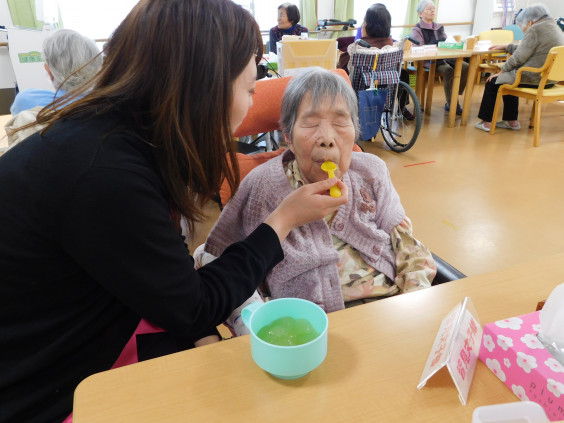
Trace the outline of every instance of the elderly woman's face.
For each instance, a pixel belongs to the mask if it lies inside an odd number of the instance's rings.
[[[430,23],[434,21],[436,16],[436,10],[435,6],[431,5],[427,5],[423,11],[423,12],[419,13],[420,18],[425,22]]]
[[[329,97],[319,104],[312,104],[311,94],[304,97],[297,111],[297,116],[291,139],[286,136],[286,142],[296,158],[298,166],[307,183],[312,183],[327,179],[327,173],[321,169],[321,164],[325,161],[332,161],[339,167],[334,176],[340,178],[348,170],[350,163],[352,150],[355,139],[355,131],[349,108],[343,98],[339,97],[332,101]]]
[[[292,23],[288,20],[286,8],[280,8],[278,11],[277,21],[278,23],[278,27],[282,29],[286,29],[291,27]]]

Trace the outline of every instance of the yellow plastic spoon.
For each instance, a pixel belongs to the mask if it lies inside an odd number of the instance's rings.
[[[328,173],[328,178],[330,179],[334,177],[335,177],[334,171],[338,168],[336,164],[330,161],[325,161],[321,166],[322,170]],[[336,198],[341,196],[341,192],[340,188],[336,185],[335,185],[330,188],[330,194],[331,196]]]

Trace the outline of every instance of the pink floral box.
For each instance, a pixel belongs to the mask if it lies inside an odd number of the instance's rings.
[[[550,420],[564,420],[564,368],[544,347],[536,336],[540,328],[539,319],[539,311],[529,314],[485,324],[479,358],[517,397],[524,401],[533,401],[542,406]]]

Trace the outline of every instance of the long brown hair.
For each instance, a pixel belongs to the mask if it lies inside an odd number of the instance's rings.
[[[222,180],[226,178],[232,190],[236,190],[239,182],[239,172],[231,140],[230,114],[233,95],[233,83],[254,56],[259,61],[262,54],[262,41],[259,28],[253,17],[245,9],[229,0],[141,0],[113,33],[105,48],[104,64],[100,72],[93,80],[42,110],[38,116],[37,123],[51,125],[54,121],[82,116],[116,113],[126,121],[127,127],[155,147],[156,163],[172,202],[187,219],[190,225],[203,217],[202,204],[219,191]],[[57,107],[68,103],[69,99],[75,101],[63,108]],[[91,92],[80,98],[90,87]]]

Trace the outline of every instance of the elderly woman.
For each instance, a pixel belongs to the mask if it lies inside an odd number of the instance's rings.
[[[243,180],[238,192],[226,206],[207,239],[204,251],[218,257],[230,243],[243,238],[253,227],[288,195],[300,186],[327,179],[327,173],[321,169],[322,162],[331,161],[339,167],[334,173],[348,187],[349,201],[334,213],[291,232],[282,245],[285,257],[267,276],[266,285],[272,298],[295,297],[307,299],[316,303],[329,312],[375,299],[429,287],[436,273],[436,267],[430,251],[413,237],[411,223],[405,213],[384,162],[374,155],[351,151],[358,135],[357,100],[355,93],[346,79],[323,69],[317,69],[298,75],[289,82],[283,98],[281,113],[281,128],[290,150],[256,168]]]
[[[564,45],[564,34],[550,16],[546,6],[539,3],[526,8],[518,15],[516,23],[524,30],[524,36],[520,44],[494,45],[490,49],[504,49],[511,55],[498,73],[490,76],[486,83],[478,116],[481,121],[477,122],[475,127],[486,132],[490,131],[492,118],[498,90],[501,84],[511,84],[515,82],[517,70],[522,67],[540,68],[545,62],[550,49],[555,46]],[[504,107],[502,121],[496,123],[496,127],[518,130],[521,124],[517,121],[519,100],[516,96],[504,95],[503,99]],[[540,73],[523,72],[519,87],[528,87],[537,88],[540,81]],[[546,84],[547,88],[555,84]]]
[[[93,76],[97,74],[102,65],[102,58],[99,50],[94,41],[73,30],[60,29],[56,31],[43,41],[43,54],[45,62],[44,67],[56,91],[40,89],[28,89],[21,92],[16,96],[11,108],[12,118],[6,123],[5,128],[8,138],[10,148],[33,133],[43,128],[44,125],[32,126],[16,132],[16,129],[35,121],[40,110],[58,98],[91,80]]]
[[[283,35],[300,35],[308,32],[308,29],[298,24],[300,20],[300,13],[298,8],[296,5],[289,3],[283,3],[278,8],[278,18],[277,16],[278,25],[270,29],[269,37],[270,37],[269,51],[277,54],[276,43],[282,39]]]
[[[11,114],[15,115],[20,112],[38,106],[45,106],[68,91],[81,86],[88,81],[98,72],[102,65],[102,58],[94,41],[73,30],[60,29],[56,31],[43,41],[43,54],[45,62],[44,67],[56,91],[37,89],[28,89],[21,92],[17,95],[11,107]]]
[[[423,0],[417,5],[417,10],[420,20],[412,30],[410,37],[425,45],[436,44],[439,42],[448,39],[443,26],[434,22],[436,15],[436,8],[434,3],[430,0]],[[446,102],[445,107],[446,112],[450,111],[450,104],[451,98],[455,64],[454,60],[437,60],[436,67],[436,72],[442,76]],[[467,62],[462,62],[461,78],[458,95],[462,95],[466,86],[468,70],[469,66]],[[463,111],[457,101],[456,110],[456,114],[461,115]]]

